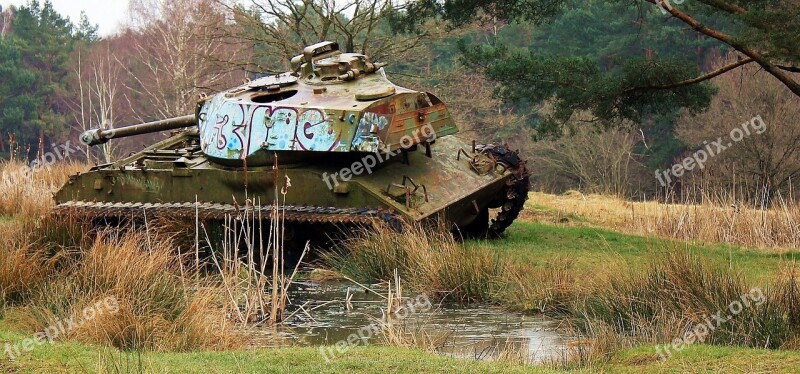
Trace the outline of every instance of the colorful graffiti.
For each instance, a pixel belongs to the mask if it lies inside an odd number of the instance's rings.
[[[203,104],[200,114],[199,128],[202,149],[209,156],[226,159],[243,159],[262,149],[274,150],[331,151],[338,147],[342,136],[341,132],[335,130],[332,122],[323,110],[316,108],[307,108],[275,107],[250,103],[244,103],[227,100],[222,94]]]
[[[387,117],[378,113],[370,112],[365,112],[359,122],[358,128],[353,143],[354,148],[358,150],[372,152],[377,151],[378,143],[376,136],[377,133],[387,127],[390,121]]]
[[[359,133],[363,129],[370,132],[372,128],[375,127],[379,130],[383,130],[389,123],[388,119],[384,116],[377,113],[369,112],[364,113],[364,114],[359,122]]]

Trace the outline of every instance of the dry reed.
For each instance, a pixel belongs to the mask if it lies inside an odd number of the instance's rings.
[[[105,344],[126,349],[141,349],[178,351],[201,348],[213,349],[235,346],[235,333],[225,317],[218,288],[206,280],[180,276],[179,262],[173,254],[173,247],[167,238],[147,238],[146,234],[134,232],[121,234],[111,231],[101,232],[91,246],[69,256],[62,269],[48,277],[40,286],[31,289],[27,298],[6,312],[6,318],[12,323],[29,331],[43,331],[58,321],[72,317],[85,322],[63,332],[58,338]],[[97,311],[92,319],[81,319],[84,310],[109,297],[117,301],[113,308],[107,306]]]
[[[584,218],[591,224],[630,233],[696,242],[716,242],[751,247],[788,250],[800,247],[800,206],[777,198],[770,209],[765,209],[733,199],[723,194],[706,195],[702,202],[687,201],[683,204],[666,204],[658,202],[633,202],[614,197],[593,194],[585,195],[575,190],[563,195],[554,195],[532,192],[528,201],[528,209],[522,212],[526,218],[551,222],[563,222],[565,218],[577,216]]]
[[[59,163],[39,168],[31,168],[26,164],[14,161],[2,161],[0,165],[0,216],[12,216],[16,219],[37,219],[49,213],[54,205],[52,195],[60,188],[70,175],[88,169],[87,165],[79,163]]]

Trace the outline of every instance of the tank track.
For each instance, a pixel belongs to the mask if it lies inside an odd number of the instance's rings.
[[[501,167],[507,170],[511,171],[511,176],[506,181],[505,185],[500,194],[495,200],[500,204],[493,207],[500,209],[496,217],[491,219],[487,232],[489,237],[499,237],[513,222],[524,208],[525,201],[528,199],[528,194],[530,183],[530,177],[531,173],[527,170],[526,161],[522,160],[518,151],[511,151],[506,144],[491,143],[491,144],[476,145],[475,150],[487,156],[494,161],[496,167]]]
[[[201,220],[221,220],[228,216],[239,216],[245,214],[261,214],[265,219],[270,217],[274,209],[272,205],[256,206],[249,205],[243,206],[234,204],[202,203],[187,202],[179,203],[130,203],[69,201],[56,206],[55,213],[59,215],[93,218],[118,217],[133,218],[146,218],[151,215],[155,216],[164,214],[174,217],[189,217],[193,218],[197,215]],[[289,222],[318,223],[372,224],[377,220],[381,220],[393,226],[399,224],[403,221],[392,211],[367,208],[346,208],[286,205],[277,207],[282,218]]]

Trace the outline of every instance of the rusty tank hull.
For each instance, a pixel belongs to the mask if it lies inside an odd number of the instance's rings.
[[[381,67],[362,55],[341,53],[335,43],[324,42],[306,48],[303,55],[293,58],[294,71],[265,77],[200,100],[194,115],[113,130],[92,130],[82,134],[82,142],[91,145],[143,133],[182,129],[170,137],[130,156],[71,177],[55,197],[59,212],[106,217],[168,213],[214,219],[237,213],[248,200],[265,213],[279,210],[286,222],[347,224],[385,221],[393,225],[442,217],[469,236],[497,236],[504,231],[522,210],[527,194],[529,172],[517,153],[500,144],[469,144],[452,135],[459,131],[444,103],[432,94],[397,87],[387,79]],[[276,199],[276,189],[285,192]]]

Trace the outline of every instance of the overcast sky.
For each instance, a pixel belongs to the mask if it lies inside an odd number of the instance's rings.
[[[81,10],[85,11],[91,23],[99,25],[99,34],[105,36],[114,33],[117,29],[120,23],[125,17],[128,5],[128,0],[51,0],[54,7],[59,13],[70,18],[75,23],[79,22]],[[28,3],[28,0],[0,0],[0,5],[5,7],[10,4],[19,5]],[[45,0],[39,0],[41,4]]]

